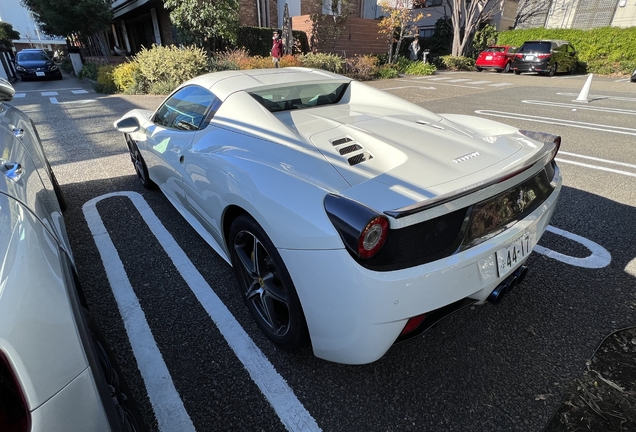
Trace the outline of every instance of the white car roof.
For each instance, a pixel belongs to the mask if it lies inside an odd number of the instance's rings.
[[[182,86],[193,84],[206,88],[213,92],[220,100],[225,100],[229,95],[238,91],[264,86],[280,84],[291,84],[298,82],[323,81],[329,79],[348,81],[352,79],[343,76],[319,69],[315,69],[294,67],[274,69],[276,68],[245,70],[236,70],[210,73],[196,77],[186,82]]]

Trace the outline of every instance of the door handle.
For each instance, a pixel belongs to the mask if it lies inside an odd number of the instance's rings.
[[[4,173],[11,181],[15,182],[19,181],[24,173],[24,171],[20,163],[14,162],[6,162],[2,165],[6,171]]]
[[[16,137],[18,138],[22,138],[24,134],[24,130],[20,128],[13,128],[13,132]]]

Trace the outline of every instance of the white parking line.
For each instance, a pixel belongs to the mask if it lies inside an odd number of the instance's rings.
[[[616,108],[598,107],[588,105],[574,104],[554,102],[544,101],[527,100],[523,100],[522,102],[528,104],[559,107],[571,109],[599,111],[612,113],[625,114],[636,115],[636,110],[620,109]]]
[[[632,102],[636,102],[636,98],[622,97],[611,96],[599,95],[595,95],[589,94],[588,97],[591,101],[593,99],[614,100],[627,101]],[[576,93],[557,93],[557,95],[568,96],[576,97],[580,94]]]
[[[482,84],[488,84],[493,82],[491,81],[470,81],[465,84],[477,85]]]
[[[502,112],[487,110],[476,110],[475,113],[483,115],[527,121],[574,127],[613,133],[636,136],[636,129],[623,127],[605,125],[574,121],[570,120],[541,117],[523,114]]]
[[[97,202],[117,194],[110,194],[101,196],[87,202],[83,207],[83,211],[104,265],[108,279],[124,323],[125,328],[157,420],[160,431],[168,432],[175,431],[194,432],[195,428],[174,385],[173,381],[157,346],[147,321],[125,271],[124,267],[96,208]]]
[[[58,96],[58,92],[56,91],[43,91],[45,92],[41,92],[41,96]]]
[[[86,94],[89,92],[85,90],[72,90],[71,92],[74,94]]]
[[[184,252],[165,228],[140,194],[133,192],[119,192],[100,196],[84,204],[84,212],[105,265],[111,287],[114,292],[123,288],[129,296],[135,297],[118,255],[96,209],[96,203],[104,199],[117,196],[127,196],[132,202],[198,300],[207,312],[254,381],[270,403],[288,431],[318,431],[322,430],[300,402],[286,382],[247,334],[195,267]],[[157,373],[154,363],[164,363],[144,317],[142,322],[128,320],[128,314],[143,314],[137,302],[132,312],[119,306],[130,338],[133,334],[131,343],[145,382],[147,374],[150,380],[165,379],[168,370]],[[164,389],[157,393],[157,387],[153,386],[153,397],[149,396],[152,389],[148,389],[149,397],[160,402],[167,402],[162,399],[167,396],[170,403],[175,404],[174,396],[179,397],[175,389],[164,395]],[[142,364],[136,353],[142,345],[145,350],[149,344],[153,355],[148,360],[151,364]],[[165,414],[163,421],[171,421],[173,413],[168,410],[157,410],[152,402],[156,415]],[[189,430],[178,426],[174,428],[162,428],[163,431],[182,431]],[[144,328],[137,336],[138,324]],[[112,280],[109,272],[116,273]],[[180,407],[176,414],[181,414]],[[183,414],[188,415],[183,408]]]
[[[510,83],[499,83],[497,84],[490,84],[489,86],[493,87],[510,86],[514,84]]]
[[[595,269],[599,268],[603,268],[607,266],[611,263],[611,255],[607,250],[598,244],[590,240],[567,231],[548,225],[546,230],[563,237],[567,238],[580,244],[587,248],[592,254],[584,258],[568,256],[538,245],[535,246],[534,251],[570,265],[579,267]]]
[[[15,93],[14,98],[24,98],[26,95],[26,93]]]
[[[404,88],[415,89],[432,90],[436,90],[436,88],[434,87],[414,86],[398,86],[400,87],[381,88],[381,90],[387,91],[391,90],[406,89]]]
[[[454,79],[446,82],[456,83],[457,82],[463,82],[470,81],[470,79],[463,78],[461,79]]]
[[[50,98],[49,99],[52,104],[59,104],[58,100],[56,99],[58,98],[52,97]]]
[[[559,151],[558,155],[564,155],[574,157],[591,160],[599,162],[627,167],[636,169],[636,165],[627,163],[610,160],[583,155],[563,151]]]
[[[450,77],[438,77],[434,78],[431,78],[428,80],[432,81],[436,81],[449,80],[453,79]]]
[[[578,162],[563,159],[558,157],[554,159],[559,163],[563,163],[575,165],[598,170],[615,173],[615,174],[619,174],[631,177],[636,177],[636,173],[632,173],[624,171],[589,164]]]

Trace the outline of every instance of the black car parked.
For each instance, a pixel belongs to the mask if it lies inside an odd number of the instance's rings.
[[[632,74],[631,77],[631,82],[636,82],[636,69],[635,69]]]
[[[577,53],[573,46],[567,41],[559,40],[540,40],[536,41],[525,41],[516,53],[511,66],[514,73],[518,75],[522,72],[538,72],[539,74],[553,76],[555,73],[562,72],[574,73],[577,67],[578,59]]]
[[[60,69],[46,53],[45,51],[38,49],[24,49],[17,53],[16,58],[16,69],[21,79],[25,80],[41,78],[45,78],[62,79],[62,75]]]

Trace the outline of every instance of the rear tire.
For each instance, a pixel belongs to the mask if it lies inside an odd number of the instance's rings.
[[[511,66],[509,62],[507,62],[503,70],[502,69],[502,73],[509,73],[511,69]]]
[[[231,225],[229,237],[231,260],[240,291],[246,304],[258,326],[269,339],[283,348],[291,350],[302,348],[309,343],[309,334],[302,307],[291,278],[282,259],[273,243],[257,222],[246,213],[237,217]]]
[[[478,67],[476,67],[476,71],[478,72],[482,72],[483,69]]]
[[[522,73],[520,71],[516,70],[514,72],[515,75],[519,75]]]
[[[547,74],[548,76],[552,77],[556,74],[557,70],[557,64],[555,63],[553,63],[549,70]]]

